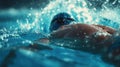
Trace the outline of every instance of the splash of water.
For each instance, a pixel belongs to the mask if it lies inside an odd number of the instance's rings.
[[[119,19],[119,15],[116,14],[119,14],[115,12],[116,10],[116,9],[113,11],[106,7],[106,9],[101,9],[103,10],[96,13],[95,11],[98,11],[94,8],[93,10],[89,9],[87,4],[86,0],[74,0],[76,1],[68,0],[65,1],[61,0],[52,0],[54,1],[50,1],[50,3],[44,8],[33,13],[34,14],[29,13],[28,16],[29,16],[26,20],[25,22],[27,23],[23,23],[19,22],[20,28],[28,30],[35,28],[33,29],[40,32],[48,33],[49,31],[49,26],[52,19],[54,15],[56,15],[58,13],[62,12],[66,12],[70,14],[76,21],[76,23],[80,23],[93,24],[103,24],[104,26],[104,23],[99,23],[101,22],[100,20],[104,18],[106,18],[111,20],[112,22],[111,22],[103,21],[107,23],[111,23],[111,24],[107,26],[111,26],[115,28],[115,26],[113,26],[113,24],[113,20],[115,24],[119,24],[120,20]],[[31,19],[29,22],[28,20],[30,16],[31,18],[31,15],[34,19],[31,23]],[[105,7],[105,5],[102,6]],[[105,3],[107,2],[106,0]],[[119,11],[118,9],[117,11]],[[103,18],[101,18],[102,16]],[[113,15],[115,16],[112,16]]]
[[[117,10],[115,9],[113,11],[106,7],[105,9],[102,9],[102,11],[96,11],[98,10],[94,8],[93,10],[88,8],[88,5],[86,0],[74,0],[76,1],[70,0],[64,0],[66,1],[60,0],[52,0],[54,1],[50,1],[50,3],[46,5],[46,7],[41,9],[35,10],[31,8],[30,10],[23,10],[22,9],[21,14],[26,17],[24,17],[21,19],[17,18],[17,23],[16,25],[18,26],[12,27],[11,25],[11,29],[15,31],[11,31],[10,29],[6,29],[5,27],[5,29],[13,35],[15,35],[15,36],[12,37],[15,37],[16,36],[16,34],[20,37],[19,35],[19,31],[21,31],[23,33],[29,32],[30,34],[30,32],[41,33],[47,35],[49,34],[49,26],[52,19],[54,15],[56,15],[58,13],[62,12],[66,12],[70,14],[76,21],[76,23],[80,23],[93,24],[100,24],[110,26],[114,28],[119,28],[119,23],[120,25],[119,21],[120,23],[119,17],[115,11]],[[3,33],[1,34],[4,34],[0,36],[0,40],[2,40],[2,41],[6,39],[7,39],[7,38],[9,34]],[[10,13],[15,13],[14,15],[18,13],[20,15],[19,11],[12,10],[13,12],[10,11]],[[103,19],[104,18],[111,19],[109,20]],[[104,5],[103,5],[104,7],[106,6]],[[120,12],[119,11],[119,10],[116,11]],[[101,19],[103,20],[102,22]],[[114,21],[116,22],[111,22]],[[14,32],[15,32],[17,33],[13,33]],[[107,2],[106,0],[105,2]],[[102,16],[103,18],[101,18]],[[3,30],[2,28],[1,30]],[[113,15],[115,16],[112,16]],[[3,37],[4,36],[6,37]]]
[[[28,30],[32,29],[30,28],[34,28],[38,29],[39,27],[39,31],[46,32],[46,33],[49,32],[49,26],[50,22],[55,14],[56,14],[60,12],[65,12],[69,13],[78,23],[78,21],[82,23],[87,23],[92,24],[91,20],[92,22],[92,17],[89,12],[89,8],[88,10],[87,5],[85,1],[83,0],[78,0],[74,1],[68,0],[65,1],[61,0],[57,1],[59,0],[54,0],[56,1],[51,1],[47,6],[38,12],[37,12],[33,15],[35,16],[35,20],[31,23],[29,24],[27,19],[25,24],[20,24],[20,28],[24,29],[26,28]]]
[[[103,10],[99,12],[95,12],[98,10],[94,8],[94,10],[88,8],[88,6],[86,0],[64,0],[66,1],[62,0],[52,0],[54,1],[50,1],[50,3],[46,5],[46,7],[41,9],[35,10],[34,9],[28,10],[22,10],[26,13],[22,19],[17,18],[16,24],[15,23],[15,21],[13,27],[12,27],[12,25],[10,29],[4,28],[0,29],[0,48],[4,47],[3,46],[3,45],[7,45],[7,47],[11,46],[13,43],[13,41],[15,45],[23,43],[25,45],[26,43],[30,43],[34,40],[30,40],[32,39],[35,38],[32,33],[30,32],[41,33],[47,35],[49,33],[49,29],[50,21],[52,20],[53,16],[57,14],[58,13],[62,12],[66,12],[70,14],[76,21],[76,23],[80,23],[93,24],[100,24],[107,25],[113,27],[118,28],[120,23],[119,16],[117,15],[118,13],[115,13],[116,9],[112,11],[113,10],[108,10],[110,9],[105,6],[104,5],[105,9],[105,11],[103,8]],[[111,20],[113,20],[110,22],[106,22],[106,19],[105,20],[105,21],[99,22],[101,21],[101,17],[106,18]],[[24,38],[27,37],[23,35],[24,32],[29,38]],[[15,12],[15,11],[13,12],[12,13],[16,12],[15,13],[17,14],[18,13],[19,15],[19,12],[20,11]],[[22,32],[22,36],[21,33],[19,33],[19,31]],[[37,36],[38,39],[41,36]],[[23,15],[24,13],[22,14],[22,11],[20,14],[21,14]],[[61,46],[65,44],[60,44]],[[19,41],[21,42],[18,43],[18,41]],[[112,21],[116,21],[114,22],[112,22]],[[114,19],[113,17],[114,14]],[[17,25],[18,26],[14,26],[16,25]],[[31,34],[32,34],[32,35],[28,35]],[[105,0],[107,1],[109,0]],[[119,10],[117,11],[119,12]],[[17,42],[15,42],[16,40]],[[100,65],[102,65],[101,63]],[[11,30],[12,29],[12,32]],[[36,37],[36,34],[35,35]]]

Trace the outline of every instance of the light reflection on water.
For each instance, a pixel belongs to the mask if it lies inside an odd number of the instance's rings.
[[[65,0],[67,1],[59,0],[53,0],[55,1],[50,1],[50,3],[45,6],[47,7],[40,9],[36,10],[32,9],[28,10],[29,9],[25,9],[18,11],[20,10],[9,10],[5,12],[7,13],[2,15],[8,15],[13,17],[11,18],[16,20],[7,21],[3,23],[2,21],[0,24],[0,48],[6,47],[15,46],[19,44],[23,44],[24,45],[32,43],[32,41],[33,41],[39,38],[44,37],[42,34],[48,35],[49,33],[49,27],[50,21],[51,21],[53,16],[60,12],[66,12],[70,14],[76,21],[76,23],[96,24],[100,24],[113,27],[114,28],[119,28],[120,21],[118,13],[120,11],[117,9],[112,10],[108,8],[103,9],[100,11],[94,8],[94,10],[88,8],[87,3],[85,0]],[[78,63],[87,63],[85,64],[84,64],[80,67],[85,67],[84,65],[86,65],[88,64],[91,67],[106,67],[111,66],[112,67],[111,65],[109,66],[109,63],[108,65],[99,59],[99,62],[96,62],[98,57],[97,56],[94,60],[93,58],[96,56],[92,57],[94,56],[90,54],[90,55],[85,53],[85,55],[81,54],[83,52],[76,51],[72,52],[72,50],[62,49],[58,47],[57,48],[59,49],[54,48],[54,50],[52,51],[43,51],[36,53],[32,53],[33,54],[33,57],[29,58],[29,59],[24,56],[24,55],[31,54],[28,50],[28,54],[26,51],[20,51],[20,54],[23,55],[24,59],[29,63],[25,65],[30,67],[28,64],[32,62],[28,62],[27,60],[33,59],[34,57],[38,56],[39,59],[39,60],[33,60],[39,65],[44,66],[48,64],[49,65],[55,62],[55,59],[57,62],[56,61],[56,65],[60,66],[60,64],[66,65],[67,61],[73,61],[79,64],[75,64],[79,66],[81,65]],[[53,57],[54,57],[53,62],[50,61],[52,60],[47,59],[49,58],[44,56],[40,56],[38,55],[42,55],[41,54],[45,55],[49,55]],[[82,58],[84,57],[77,57],[77,55],[82,55],[85,57],[91,57],[86,60]],[[43,60],[42,64],[38,63],[38,61],[42,59],[44,57],[44,62]],[[16,61],[16,65],[19,63],[24,64],[20,61]],[[87,61],[88,59],[92,62],[89,64],[89,61]],[[17,59],[20,57],[18,55],[18,58]],[[58,59],[59,59],[61,60],[58,61]],[[85,60],[85,62],[82,61]],[[72,64],[73,63],[69,64],[72,65]],[[19,55],[18,53],[16,54]],[[16,16],[17,14],[17,18]],[[74,56],[71,56],[72,55]],[[56,59],[57,58],[57,60]]]

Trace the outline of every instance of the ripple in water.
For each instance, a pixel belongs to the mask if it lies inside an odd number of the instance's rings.
[[[66,1],[60,0],[52,0],[54,1],[50,1],[50,3],[45,6],[47,7],[39,9],[38,10],[34,9],[31,8],[30,10],[26,9],[20,10],[21,12],[20,14],[19,10],[10,10],[8,11],[8,14],[13,15],[19,15],[19,16],[16,20],[15,16],[13,16],[13,20],[15,17],[16,21],[13,21],[9,22],[9,21],[4,23],[0,23],[0,48],[14,46],[18,45],[19,46],[18,44],[23,44],[23,45],[32,43],[33,41],[37,39],[48,35],[49,33],[49,29],[50,21],[52,20],[53,16],[57,14],[58,13],[62,12],[66,12],[70,14],[76,21],[76,23],[96,24],[100,24],[103,25],[110,26],[117,29],[119,28],[120,21],[119,16],[119,9],[115,8],[112,11],[106,4],[108,0],[106,0],[102,6],[103,8],[101,10],[95,9],[97,8],[90,9],[87,0],[64,0]],[[54,53],[55,53],[60,50],[61,50],[59,54],[63,56],[63,54],[66,56],[70,57],[69,54],[69,53],[72,54],[71,51],[69,51],[66,53],[60,54],[65,51],[67,50],[63,49],[65,50],[58,48],[60,49],[52,52],[52,54],[49,50],[48,52],[46,51],[42,53],[44,54],[51,55],[54,57],[56,57],[62,59],[64,61],[70,61],[75,60],[75,58],[77,53],[77,51],[73,57],[72,55],[72,59],[63,57],[63,59]],[[110,65],[106,66],[108,65],[102,62],[104,61],[101,61],[97,63],[99,67],[113,67]],[[95,59],[93,60],[94,64],[92,63],[91,62],[91,66],[95,64],[96,60]],[[45,61],[43,62],[49,62],[48,65],[50,60],[48,61],[44,58]],[[85,62],[89,63],[88,62],[87,59]],[[89,56],[85,54],[84,56],[88,56],[87,57]],[[60,64],[58,61],[58,65]],[[47,63],[43,63],[43,64],[47,64]],[[7,15],[7,11],[6,14],[4,15]],[[80,62],[81,64],[81,61],[77,61]],[[115,3],[114,1],[113,5]],[[13,11],[11,12],[9,12],[9,11]],[[83,58],[78,58],[81,59]],[[30,63],[32,62],[27,62]],[[93,6],[92,4],[91,6]],[[78,53],[80,53],[79,51]],[[55,56],[53,56],[54,54]],[[36,59],[35,61],[37,61]],[[84,65],[82,66],[84,67]],[[20,18],[22,19],[19,19]],[[35,58],[35,55],[34,56]],[[91,60],[92,62],[92,59]],[[78,65],[79,67],[79,64]]]

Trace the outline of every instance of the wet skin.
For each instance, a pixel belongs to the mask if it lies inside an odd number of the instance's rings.
[[[115,34],[114,33],[117,31],[113,29],[112,28],[100,25],[95,25],[81,24],[74,24],[72,25],[66,25],[61,27],[57,30],[51,33],[50,37],[48,38],[52,39],[56,39],[67,38],[73,38],[78,40],[82,40],[87,39],[90,41],[88,42],[92,44],[90,45],[95,44],[99,44],[99,46],[102,44],[108,44],[106,45],[105,46],[109,47],[107,46],[113,43],[111,42],[113,41],[109,42],[104,42],[104,43],[102,42],[106,40],[110,40],[111,36]]]
[[[119,67],[120,66],[119,62],[120,64],[120,46],[116,47],[118,48],[112,49],[112,50],[108,52],[108,50],[112,47],[110,46],[115,46],[113,45],[114,41],[112,37],[113,37],[113,36],[116,32],[116,30],[112,28],[105,26],[100,25],[96,25],[80,24],[75,24],[71,25],[66,25],[61,27],[57,30],[51,33],[50,37],[48,38],[53,39],[59,39],[66,38],[70,38],[72,39],[73,37],[73,41],[75,39],[85,41],[83,40],[87,38],[89,40],[89,44],[91,47],[87,47],[87,45],[85,48],[85,46],[81,48],[79,48],[77,49],[93,53],[100,54],[101,54],[103,60],[108,62],[109,63],[115,64],[116,67]],[[92,47],[94,47],[96,48],[92,49]],[[109,56],[110,54],[111,56],[111,57]],[[81,43],[80,46],[81,47]]]

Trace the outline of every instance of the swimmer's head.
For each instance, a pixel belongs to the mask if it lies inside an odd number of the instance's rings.
[[[73,21],[75,20],[67,13],[60,13],[56,15],[55,15],[52,20],[50,26],[50,30],[51,32],[58,29],[60,27],[64,25],[68,25],[69,24]]]

